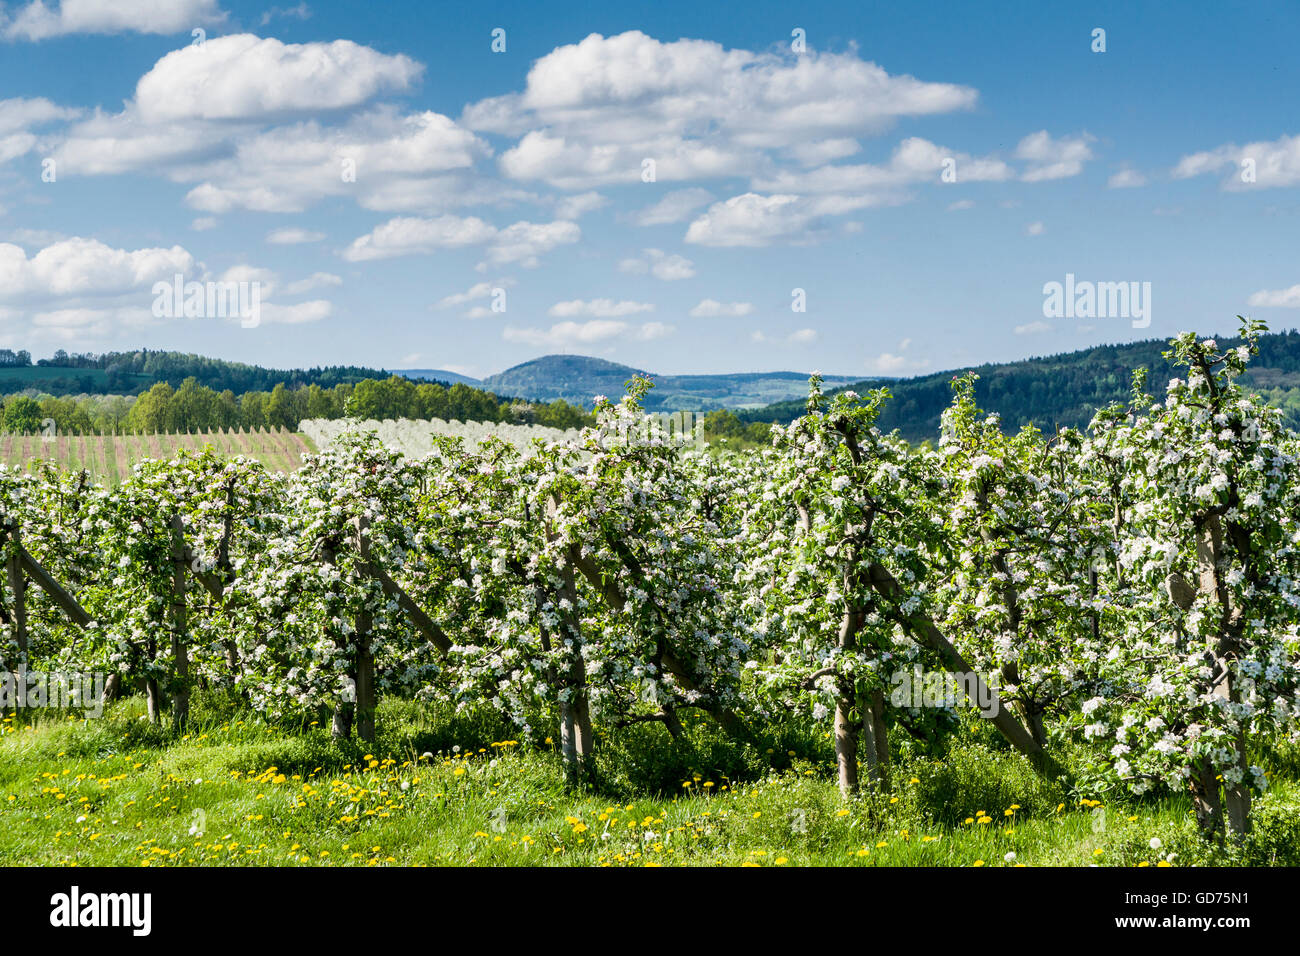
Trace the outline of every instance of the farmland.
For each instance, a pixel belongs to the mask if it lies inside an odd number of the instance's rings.
[[[645,425],[642,378],[577,436],[522,448],[484,432],[412,457],[368,429],[340,434],[289,473],[216,454],[161,456],[161,438],[117,485],[85,490],[60,470],[0,471],[7,586],[0,583],[8,671],[0,820],[0,855],[16,862],[285,863],[679,863],[1148,864],[1296,862],[1300,637],[1295,615],[1300,567],[1300,437],[1236,382],[1251,360],[1256,326],[1245,324],[1238,349],[1180,335],[1169,356],[1184,372],[1159,405],[1143,394],[1099,412],[1087,430],[1007,435],[975,403],[973,377],[954,381],[938,449],[914,447],[874,425],[886,393],[825,395],[814,375],[805,413],[756,454],[712,456]],[[96,846],[42,854],[75,832]]]
[[[301,466],[303,456],[311,451],[312,445],[303,435],[283,430],[226,431],[218,430],[200,434],[60,435],[56,436],[0,434],[0,463],[9,468],[29,468],[41,462],[52,462],[69,471],[86,471],[91,481],[113,486],[129,474],[133,464],[143,459],[164,459],[173,457],[180,450],[198,452],[209,446],[225,457],[243,456],[261,461],[269,471],[287,473]]]

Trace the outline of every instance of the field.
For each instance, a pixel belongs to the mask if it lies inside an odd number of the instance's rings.
[[[0,630],[9,673],[0,685],[0,737],[0,863],[351,865],[395,864],[1096,866],[1298,865],[1300,852],[1300,437],[1236,382],[1252,349],[1223,350],[1190,334],[1174,339],[1173,362],[1192,371],[1164,396],[1102,411],[1088,431],[1004,433],[975,403],[973,378],[955,380],[939,449],[917,448],[875,426],[880,396],[824,395],[813,377],[806,412],[760,453],[709,455],[649,423],[637,403],[650,383],[635,379],[620,404],[603,403],[585,442],[537,442],[525,456],[453,442],[433,456],[407,457],[388,445],[407,438],[422,450],[435,423],[391,423],[392,436],[332,441],[282,479],[255,464],[186,456],[145,462],[101,494],[73,495],[61,475],[0,473],[8,573],[0,587]],[[302,442],[285,432],[231,437],[222,451],[251,451],[247,441]],[[164,439],[154,435],[116,454],[163,455]],[[72,440],[50,450],[74,468]]]
[[[132,463],[147,458],[170,458],[179,450],[199,451],[210,444],[217,452],[232,457],[240,455],[261,461],[269,470],[288,473],[300,467],[303,455],[311,452],[312,447],[303,435],[282,429],[273,431],[217,431],[204,434],[173,434],[90,436],[63,435],[47,439],[40,435],[0,434],[0,463],[10,468],[30,467],[34,460],[51,460],[72,471],[86,469],[93,481],[115,486],[129,473]]]
[[[944,759],[904,758],[893,791],[842,799],[836,787],[829,735],[774,732],[767,746],[729,753],[702,722],[689,726],[690,745],[673,748],[662,728],[642,728],[608,742],[598,793],[565,788],[555,747],[518,741],[489,715],[459,716],[394,700],[380,707],[381,736],[371,743],[331,740],[327,729],[278,727],[213,695],[198,698],[189,733],[180,741],[144,721],[141,698],[126,699],[98,721],[45,719],[28,726],[7,722],[0,738],[0,865],[158,866],[400,866],[404,865],[697,866],[1175,866],[1222,863],[1297,864],[1299,848],[1277,825],[1297,810],[1295,785],[1280,780],[1258,809],[1257,831],[1243,850],[1214,851],[1199,838],[1185,797],[1104,802],[1039,779],[1025,759],[972,738],[954,747]]]

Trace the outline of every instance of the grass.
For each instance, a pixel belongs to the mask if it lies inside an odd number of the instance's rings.
[[[1169,865],[1189,863],[1283,862],[1296,852],[1290,829],[1300,818],[1295,789],[1285,780],[1261,803],[1262,837],[1246,856],[1217,855],[1195,836],[1186,799],[1171,795],[1123,805],[1070,795],[1063,783],[1040,780],[1019,757],[971,743],[954,749],[942,760],[909,757],[896,766],[893,792],[840,800],[826,747],[805,756],[808,739],[786,751],[768,747],[751,779],[733,779],[709,761],[718,755],[703,724],[692,726],[690,744],[672,749],[682,760],[700,762],[697,770],[661,779],[659,788],[628,785],[633,768],[662,760],[670,745],[659,727],[603,743],[600,787],[594,794],[565,788],[554,746],[508,738],[492,714],[459,716],[396,700],[380,707],[381,737],[371,745],[333,741],[321,725],[300,729],[271,725],[217,697],[201,696],[191,732],[179,740],[142,720],[139,698],[118,703],[99,720],[7,718],[0,740],[0,865],[251,865],[306,866],[453,865],[1004,866]]]
[[[86,436],[61,435],[48,440],[40,435],[0,434],[0,464],[13,468],[29,468],[41,460],[51,460],[70,471],[85,469],[93,481],[112,486],[118,484],[130,471],[131,464],[143,458],[171,457],[181,448],[197,451],[210,444],[217,452],[231,456],[240,455],[261,461],[272,471],[287,473],[299,469],[303,455],[315,451],[306,436],[283,429],[274,430],[224,432],[220,430],[201,434]]]

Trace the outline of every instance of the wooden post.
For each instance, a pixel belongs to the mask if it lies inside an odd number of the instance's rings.
[[[187,549],[185,545],[183,519],[178,515],[173,515],[171,522],[172,552],[171,629],[171,643],[174,671],[172,683],[172,713],[173,731],[179,736],[188,722],[190,699],[186,596],[187,592]]]

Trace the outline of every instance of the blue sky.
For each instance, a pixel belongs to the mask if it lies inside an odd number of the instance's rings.
[[[1288,329],[1300,314],[1300,113],[1300,7],[1293,3],[995,4],[765,3],[476,4],[284,2],[278,8],[223,0],[51,0],[5,4],[0,19],[0,343],[46,356],[56,350],[177,349],[272,366],[331,364],[446,368],[482,376],[550,351],[584,353],[671,373],[785,369],[905,375],[1194,330],[1231,331],[1240,312]],[[154,286],[180,272],[188,282],[259,282],[260,319],[156,316]],[[1128,315],[1044,316],[1044,284],[1076,281],[1150,283],[1149,326],[1136,328]],[[505,30],[505,52],[492,51],[494,29]]]

